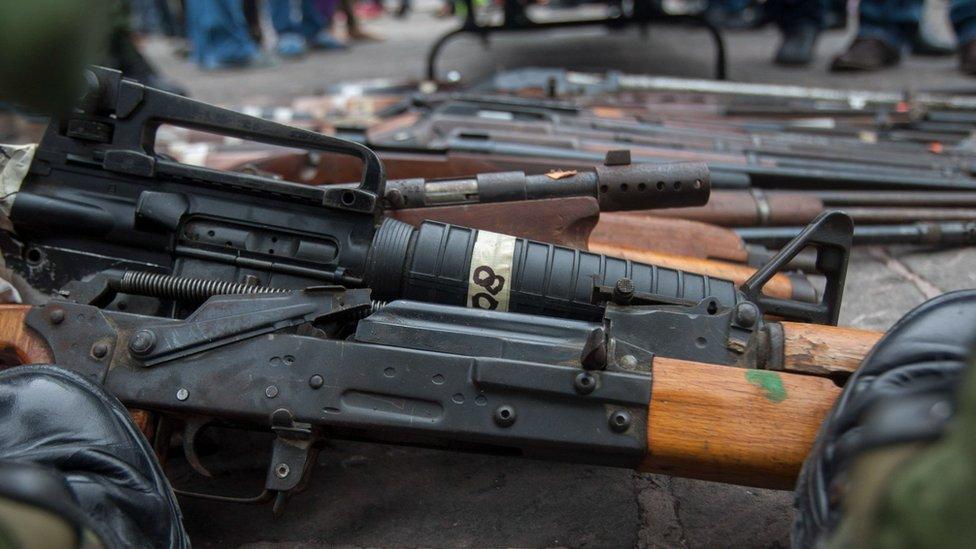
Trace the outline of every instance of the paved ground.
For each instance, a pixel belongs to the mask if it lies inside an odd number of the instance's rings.
[[[268,507],[247,507],[183,500],[186,521],[196,546],[305,547],[326,545],[351,546],[779,547],[788,545],[791,494],[615,470],[355,443],[337,443],[322,453],[309,490],[293,499],[288,514],[272,521]],[[421,4],[421,11],[403,23],[383,20],[368,27],[388,37],[386,42],[357,45],[348,52],[318,54],[264,71],[203,73],[171,55],[169,45],[155,40],[148,44],[153,59],[169,74],[184,83],[197,98],[226,103],[272,101],[276,97],[312,93],[330,84],[350,79],[416,77],[422,74],[425,49],[435,36],[454,24],[432,19],[430,4]],[[443,69],[457,69],[470,79],[499,66],[569,64],[576,68],[619,68],[634,71],[697,76],[709,75],[711,46],[703,32],[685,29],[663,29],[642,43],[634,34],[503,38],[486,53],[468,38],[448,48]],[[936,251],[876,248],[857,249],[848,278],[842,324],[883,330],[912,307],[941,292],[976,286],[976,250]],[[976,88],[976,82],[955,73],[955,59],[910,59],[900,68],[869,76],[836,76],[823,71],[830,55],[844,46],[844,33],[832,33],[821,40],[817,65],[809,70],[782,70],[767,63],[777,40],[773,31],[729,35],[731,77],[742,80],[875,88]],[[232,449],[234,478],[220,488],[241,491],[240,478],[260,479],[261,459],[239,440],[240,447]]]

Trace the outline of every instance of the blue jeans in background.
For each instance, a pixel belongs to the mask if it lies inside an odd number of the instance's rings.
[[[192,46],[192,59],[203,69],[213,69],[244,65],[252,61],[259,54],[259,49],[250,36],[243,12],[241,0],[186,0],[185,13],[187,37]]]
[[[921,16],[923,0],[860,0],[858,38],[876,38],[882,40],[899,49],[905,48],[914,38]],[[959,44],[964,44],[976,39],[976,0],[950,0],[950,16]]]
[[[297,0],[300,5],[297,10],[292,9],[296,7],[292,0],[267,0],[273,26],[279,37],[288,34],[298,35],[309,41],[315,38],[318,34],[327,24],[324,14],[320,11],[313,0]]]

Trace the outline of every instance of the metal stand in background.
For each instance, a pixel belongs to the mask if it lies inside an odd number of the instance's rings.
[[[689,24],[702,27],[709,32],[715,45],[715,79],[725,80],[727,76],[725,48],[724,41],[718,28],[702,16],[694,15],[675,15],[667,14],[651,6],[650,0],[635,1],[633,13],[599,19],[591,19],[545,22],[537,22],[528,17],[522,4],[517,0],[505,0],[503,22],[499,25],[479,25],[475,19],[474,0],[464,0],[468,12],[462,26],[441,36],[430,48],[427,58],[427,79],[437,81],[437,59],[442,48],[456,36],[469,33],[478,35],[486,45],[490,34],[501,32],[541,31],[576,27],[595,26],[604,26],[610,29],[619,29],[631,26],[638,26],[645,33],[647,26],[661,24]]]

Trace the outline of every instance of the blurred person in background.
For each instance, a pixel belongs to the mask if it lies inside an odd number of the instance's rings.
[[[314,0],[267,0],[273,26],[278,36],[276,50],[281,57],[295,57],[306,53],[310,48],[326,50],[346,49],[346,45],[335,38],[328,29],[331,13],[324,13]]]
[[[871,71],[896,65],[900,62],[904,50],[909,49],[914,53],[930,55],[937,52],[938,45],[932,45],[920,28],[923,9],[923,0],[861,0],[859,6],[859,28],[856,36],[845,52],[835,57],[830,67],[832,71]],[[976,0],[950,0],[949,17],[955,32],[960,60],[960,71],[976,75]]]
[[[185,16],[188,40],[191,44],[191,58],[201,69],[210,70],[271,65],[271,59],[264,55],[251,36],[248,24],[244,14],[241,0],[186,0]]]
[[[804,66],[812,61],[817,40],[820,34],[826,27],[826,18],[830,7],[827,0],[771,0],[765,3],[765,14],[780,30],[782,38],[781,43],[774,57],[774,62],[779,65],[790,66]]]
[[[355,8],[355,0],[328,0],[334,2],[338,2],[338,6],[345,18],[346,28],[348,39],[354,41],[383,41],[382,37],[373,34],[362,30],[359,22],[359,18]]]
[[[133,19],[130,2],[123,0],[113,0],[110,5],[111,12],[108,21],[108,46],[99,63],[105,66],[120,70],[128,77],[142,82],[153,87],[185,96],[186,92],[183,87],[167,78],[163,77],[156,69],[142,54],[136,44],[133,29]]]
[[[776,64],[784,66],[805,66],[813,60],[817,41],[821,33],[828,28],[843,28],[846,23],[846,3],[835,0],[769,0],[765,2],[757,2],[753,0],[712,0],[705,12],[705,17],[716,26],[727,29],[742,30],[759,28],[767,24],[773,24],[780,30],[781,41],[773,59]]]

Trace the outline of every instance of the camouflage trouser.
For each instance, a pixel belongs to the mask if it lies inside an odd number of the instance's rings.
[[[976,542],[976,422],[976,376],[970,373],[957,397],[957,409],[940,440],[932,443],[906,442],[870,451],[859,457],[850,470],[851,490],[845,501],[844,519],[828,545],[835,547],[973,547]]]

